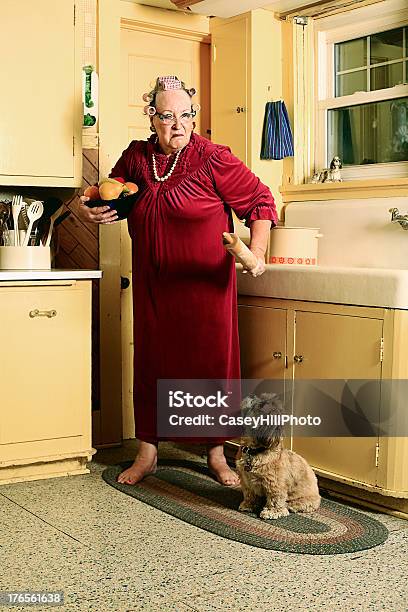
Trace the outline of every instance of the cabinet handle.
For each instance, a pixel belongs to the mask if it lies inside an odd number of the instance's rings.
[[[33,309],[29,313],[30,318],[39,317],[45,317],[52,318],[56,316],[58,311],[54,310],[49,310],[41,311],[37,309]]]
[[[297,363],[302,363],[303,361],[303,355],[295,355],[294,357],[294,361]]]
[[[130,285],[130,281],[128,277],[121,276],[121,289],[127,289]]]
[[[278,351],[274,351],[276,352],[273,352],[273,358],[276,359],[281,359],[282,357],[282,352]]]
[[[239,107],[239,105],[236,109],[237,114],[238,113],[242,113],[245,112],[245,108],[243,107]]]

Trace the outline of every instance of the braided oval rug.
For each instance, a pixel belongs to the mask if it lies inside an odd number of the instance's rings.
[[[336,501],[324,498],[318,511],[311,513],[292,513],[287,517],[271,520],[261,520],[256,514],[242,513],[237,510],[242,498],[241,489],[222,486],[211,477],[206,466],[197,462],[185,460],[160,460],[155,475],[150,475],[135,485],[119,484],[116,479],[120,472],[131,465],[130,461],[106,468],[101,475],[107,483],[120,491],[186,522],[220,536],[256,547],[300,554],[337,554],[353,552],[371,548],[384,543],[388,536],[388,532],[384,525],[370,516]]]

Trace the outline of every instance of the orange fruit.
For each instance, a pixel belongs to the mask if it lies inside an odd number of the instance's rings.
[[[100,196],[102,200],[109,201],[118,198],[121,193],[123,188],[123,184],[119,182],[111,182],[105,181],[100,185],[99,190]]]

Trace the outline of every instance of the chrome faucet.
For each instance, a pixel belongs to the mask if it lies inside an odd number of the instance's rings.
[[[408,230],[408,214],[404,215],[400,215],[399,210],[396,208],[392,208],[388,210],[391,214],[391,222],[398,222],[404,230]]]

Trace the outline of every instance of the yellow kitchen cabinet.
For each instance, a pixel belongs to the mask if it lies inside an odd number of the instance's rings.
[[[241,355],[241,368],[242,378],[252,379],[257,378],[262,379],[267,378],[284,380],[287,370],[286,366],[287,356],[286,340],[287,310],[283,308],[271,308],[240,304],[238,308],[238,315],[240,335]]]
[[[0,373],[0,385],[2,397],[0,404],[0,484],[59,476],[89,473],[86,463],[95,451],[91,445],[91,281],[57,280],[53,281],[13,281],[0,283],[0,316],[2,323],[2,355]]]
[[[214,18],[210,20],[210,27],[212,46],[211,93],[211,138],[216,143],[228,145],[234,154],[238,157],[269,187],[279,203],[279,186],[282,181],[282,161],[260,160],[263,124],[266,102],[282,99],[282,84],[281,23],[270,10],[258,9],[229,19]]]
[[[294,310],[295,326],[293,364],[294,390],[293,414],[298,417],[313,411],[313,405],[308,405],[307,398],[299,398],[296,390],[302,381],[347,379],[370,380],[381,380],[380,350],[383,333],[383,320],[361,316],[354,312],[352,315],[343,314],[343,309],[339,314]],[[293,450],[304,456],[312,465],[322,473],[334,474],[360,482],[373,485],[377,485],[377,472],[376,455],[379,442],[378,437],[299,437],[293,439]],[[380,410],[380,392],[379,385],[374,400],[376,405],[373,409],[378,415]],[[333,399],[341,404],[341,396],[335,396],[334,384],[329,389],[334,395]]]
[[[361,380],[378,381],[378,388],[374,385],[372,410],[382,416],[387,410],[386,403],[393,399],[385,391],[390,380],[402,380],[408,378],[408,361],[406,351],[408,336],[408,311],[285,300],[241,295],[239,301],[242,378],[274,378],[278,375],[284,379],[284,387],[293,391],[291,408],[295,417],[313,413],[313,407],[303,393],[302,381],[325,380]],[[328,488],[342,492],[340,484],[352,487],[350,495],[382,507],[395,509],[408,517],[408,472],[403,468],[408,462],[408,439],[404,437],[291,437],[292,448],[307,459]],[[278,347],[286,346],[286,363],[278,370],[273,356]],[[392,404],[401,414],[407,412],[402,398],[399,405]]]
[[[241,379],[248,379],[273,380],[278,381],[273,391],[285,397],[285,386],[287,355],[286,339],[287,335],[287,310],[283,308],[275,308],[261,307],[253,305],[239,304],[238,309],[238,318],[240,338]],[[256,390],[259,394],[263,391],[261,382]],[[233,444],[240,442],[237,438]]]
[[[250,20],[248,14],[239,18],[228,20],[210,20],[210,27],[212,43],[211,102],[211,135],[214,142],[230,146],[235,155],[245,163],[249,164],[248,135],[250,116],[248,84],[249,74],[248,52]]]
[[[19,186],[44,186],[81,187],[82,163],[81,137],[82,123],[81,66],[81,49],[78,23],[80,16],[74,0],[2,0],[1,4],[0,71],[2,90],[0,101],[0,185]]]

